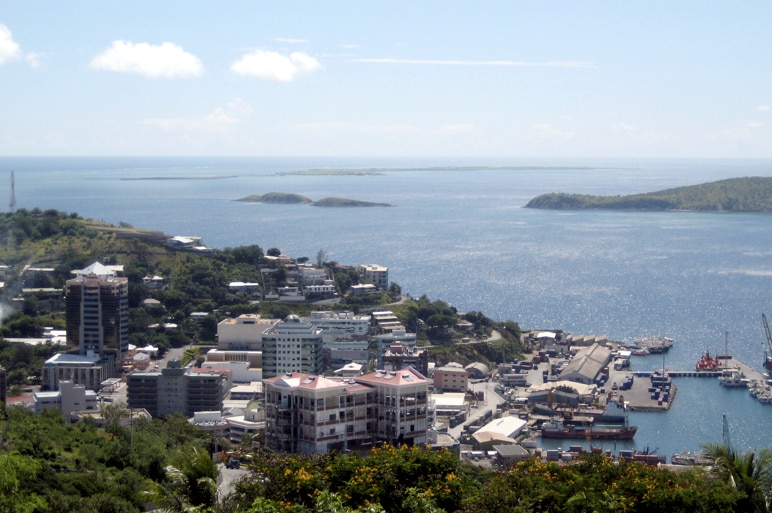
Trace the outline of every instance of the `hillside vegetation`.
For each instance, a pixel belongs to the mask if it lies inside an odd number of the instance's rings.
[[[578,209],[595,209],[661,211],[680,210],[714,212],[772,212],[772,177],[744,177],[691,186],[681,187],[648,193],[623,196],[602,196],[556,193],[551,193],[538,196],[527,203],[526,208],[576,210]]]
[[[332,197],[326,197],[318,201],[314,201],[307,197],[299,194],[279,192],[272,192],[261,195],[255,194],[247,196],[235,201],[245,202],[277,204],[304,204],[321,207],[388,207],[392,205],[385,203],[377,203],[351,199]]]

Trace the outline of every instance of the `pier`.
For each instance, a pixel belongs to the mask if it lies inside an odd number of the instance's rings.
[[[672,378],[710,378],[717,379],[724,374],[737,373],[749,382],[764,384],[769,377],[760,371],[739,360],[726,356],[721,359],[721,365],[713,370],[678,370],[664,369],[664,378],[662,369],[651,371],[611,371],[608,382],[611,390],[606,390],[606,400],[614,398],[627,402],[631,411],[637,411],[662,412],[667,411],[674,400],[677,393],[677,386],[672,382]],[[626,390],[622,390],[618,387],[632,376],[632,386]],[[617,389],[613,389],[616,383]]]

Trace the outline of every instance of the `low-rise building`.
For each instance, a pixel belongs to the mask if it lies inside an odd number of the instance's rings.
[[[229,318],[218,323],[217,332],[218,349],[229,350],[241,350],[258,351],[262,349],[262,335],[278,323],[279,319],[262,319],[259,314],[243,314],[235,318]]]
[[[165,369],[149,371],[135,371],[127,374],[127,400],[130,408],[144,408],[154,417],[159,417],[180,412],[191,418],[195,412],[208,411],[221,411],[224,399],[230,388],[229,371],[218,369],[199,369],[183,368],[178,361],[171,361]]]
[[[39,414],[45,409],[51,408],[60,410],[65,417],[69,422],[70,416],[73,412],[85,410],[98,410],[98,398],[97,393],[93,390],[87,390],[84,385],[77,384],[71,381],[61,381],[59,384],[59,389],[55,391],[37,391],[33,393],[34,407],[35,413]]]
[[[42,369],[42,389],[50,391],[58,390],[60,381],[68,381],[82,385],[87,389],[99,390],[102,382],[113,376],[113,369],[114,365],[111,359],[102,357],[90,351],[84,355],[68,353],[62,353],[56,354],[44,362]]]
[[[466,392],[468,388],[468,373],[459,363],[451,362],[446,365],[434,369],[433,380],[435,390],[445,392]]]

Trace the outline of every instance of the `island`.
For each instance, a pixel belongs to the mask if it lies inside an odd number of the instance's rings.
[[[236,200],[242,202],[282,204],[303,204],[320,207],[390,207],[393,205],[386,203],[377,203],[351,199],[331,197],[326,197],[318,201],[314,201],[307,197],[299,194],[278,192],[272,192],[261,195],[255,194]]]
[[[592,209],[658,211],[741,212],[772,212],[772,177],[742,177],[695,185],[669,189],[648,193],[620,196],[606,196],[554,193],[545,194],[535,197],[526,204],[526,208],[571,210]]]

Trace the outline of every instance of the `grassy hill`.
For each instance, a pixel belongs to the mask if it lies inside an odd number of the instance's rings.
[[[595,209],[661,211],[677,210],[719,212],[772,212],[772,177],[746,177],[723,180],[715,182],[669,189],[650,193],[622,196],[602,196],[554,193],[541,195],[528,202],[525,208],[556,209],[572,210],[581,209]]]

